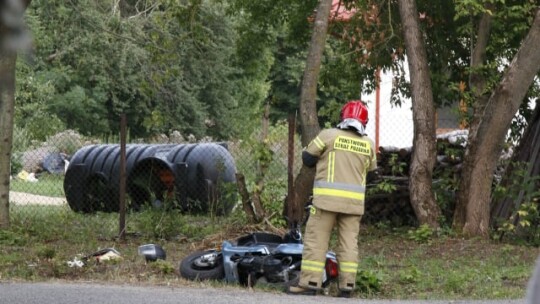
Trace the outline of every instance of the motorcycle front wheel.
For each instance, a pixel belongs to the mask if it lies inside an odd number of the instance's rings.
[[[222,253],[213,250],[206,251],[201,251],[190,254],[181,261],[179,269],[181,277],[190,280],[218,280],[226,278],[225,277]]]

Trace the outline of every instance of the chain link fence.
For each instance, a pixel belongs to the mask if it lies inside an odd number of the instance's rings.
[[[214,216],[228,215],[236,209],[241,209],[240,197],[238,193],[236,173],[244,175],[248,191],[258,190],[267,216],[278,218],[282,217],[283,204],[288,190],[288,170],[291,162],[293,175],[297,175],[301,166],[301,144],[298,136],[292,141],[288,138],[289,128],[286,122],[281,122],[247,138],[227,141],[197,140],[191,136],[184,137],[176,131],[147,141],[131,141],[126,145],[125,158],[125,185],[127,208],[127,233],[138,228],[130,216],[151,209],[165,210],[172,214],[198,214]],[[94,217],[101,222],[96,229],[102,230],[104,235],[118,235],[118,219],[122,156],[119,143],[113,141],[106,143],[88,139],[69,129],[50,138],[44,143],[30,145],[22,152],[17,143],[24,134],[15,133],[10,198],[10,214],[13,221],[26,222],[36,214],[58,213],[62,216],[79,216]],[[368,126],[369,136],[378,140],[379,146],[378,162],[383,179],[369,186],[364,223],[371,224],[383,222],[395,225],[415,225],[415,217],[409,201],[408,186],[408,169],[412,139],[412,122],[407,111],[399,113],[380,113],[377,129],[373,118]],[[294,157],[292,161],[287,158],[290,142],[294,147]],[[392,186],[385,189],[384,185]]]
[[[147,141],[133,140],[126,145],[125,158],[125,183],[127,214],[127,232],[138,230],[134,214],[151,210],[161,210],[174,215],[184,214],[216,216],[228,215],[241,206],[236,183],[236,173],[241,173],[245,178],[247,189],[253,191],[257,181],[262,181],[265,189],[260,197],[264,200],[268,215],[279,217],[284,197],[287,193],[288,147],[287,124],[279,124],[264,134],[254,134],[244,140],[214,141],[206,138],[199,140],[173,132]],[[23,223],[39,219],[39,214],[54,213],[58,216],[80,216],[101,218],[102,223],[98,225],[103,235],[110,236],[118,235],[118,223],[121,157],[121,145],[117,142],[102,143],[97,140],[90,140],[69,129],[49,139],[44,143],[33,143],[22,152],[15,142],[12,160],[12,177],[10,185],[10,216],[12,221]],[[300,155],[295,160],[294,175],[300,170]],[[294,143],[299,155],[300,146],[298,138]],[[20,141],[20,134],[14,133],[14,142]]]

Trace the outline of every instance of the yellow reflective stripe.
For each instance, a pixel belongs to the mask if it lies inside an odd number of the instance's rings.
[[[354,184],[342,183],[336,182],[332,183],[324,181],[315,181],[314,183],[314,187],[317,188],[324,188],[333,189],[344,190],[353,192],[364,193],[365,191],[365,186],[361,184],[360,185]]]
[[[339,264],[340,270],[341,272],[352,273],[356,273],[358,268],[358,263],[350,262],[340,262]]]
[[[315,272],[321,272],[321,273],[323,272],[323,268],[320,268],[308,266],[302,266],[301,269],[304,270]]]
[[[313,141],[313,142],[318,148],[322,150],[325,146],[324,142],[317,136]]]
[[[354,262],[340,262],[339,264],[340,266],[349,267],[353,267],[357,268],[358,267],[358,263]]]
[[[335,152],[331,152],[329,153],[328,168],[328,173],[327,180],[328,182],[332,182],[334,181],[335,157]]]
[[[366,194],[362,193],[354,192],[342,190],[332,189],[314,188],[313,190],[313,194],[316,195],[320,195],[333,196],[338,197],[355,199],[360,200],[364,200]]]
[[[352,273],[356,273],[358,268],[358,263],[354,262],[341,262],[339,263],[340,271],[343,272]]]
[[[301,267],[302,270],[306,270],[316,272],[323,272],[324,268],[324,263],[317,261],[306,260],[302,260]]]
[[[302,260],[302,265],[308,265],[315,266],[324,267],[325,263],[323,262],[311,260],[304,260],[306,259]]]

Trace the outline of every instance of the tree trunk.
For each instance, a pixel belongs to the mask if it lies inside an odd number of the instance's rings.
[[[0,128],[2,131],[0,146],[0,228],[6,228],[10,225],[9,210],[10,166],[13,128],[14,106],[15,80],[15,72],[16,54],[12,52],[0,49]]]
[[[332,0],[320,0],[317,9],[311,41],[309,47],[307,60],[302,82],[300,101],[301,142],[303,147],[307,146],[309,143],[320,131],[318,120],[316,102],[317,86],[323,52],[325,47],[328,27],[328,22],[331,8]],[[294,199],[288,201],[294,205],[292,209],[287,207],[283,210],[293,210],[293,214],[289,214],[289,219],[299,221],[303,216],[303,205],[307,201],[310,194],[313,183],[315,170],[302,166],[301,170],[295,180],[294,187]]]
[[[461,182],[458,195],[459,205],[466,206],[465,219],[462,231],[465,236],[475,236],[488,237],[491,191],[493,176],[505,138],[513,117],[517,111],[536,75],[540,70],[540,53],[538,49],[540,42],[540,9],[537,9],[533,23],[529,32],[522,43],[520,48],[505,72],[501,81],[490,96],[487,104],[483,110],[483,115],[473,136],[473,141],[468,143],[467,152],[465,156]]]
[[[492,229],[497,229],[503,221],[509,220],[511,216],[515,215],[521,204],[528,202],[533,197],[540,187],[540,181],[534,182],[535,177],[540,176],[540,100],[537,98],[535,109],[532,116],[528,121],[527,128],[521,137],[519,145],[514,151],[511,161],[505,169],[505,173],[499,185],[505,188],[510,188],[510,193],[504,197],[498,200],[493,202],[490,212],[490,224]],[[520,176],[516,181],[516,171],[526,169],[524,176]],[[518,182],[520,186],[517,196],[511,195],[518,189],[512,189]],[[515,226],[520,216],[514,216],[514,224]],[[526,167],[522,166],[527,163]]]
[[[242,201],[242,205],[248,219],[248,222],[253,224],[263,222],[265,214],[260,199],[260,195],[256,195],[250,196],[246,186],[245,179],[244,175],[240,173],[236,173],[236,177],[237,185]]]
[[[492,14],[485,13],[480,20],[476,39],[471,56],[471,73],[469,79],[469,86],[474,98],[473,111],[473,116],[469,124],[469,128],[468,147],[465,154],[476,154],[473,149],[477,149],[476,138],[477,130],[482,119],[484,109],[489,99],[489,92],[486,92],[487,84],[487,80],[480,70],[486,59],[486,50],[491,30]],[[458,198],[454,212],[453,227],[456,232],[461,232],[466,221],[466,216],[467,200]],[[465,157],[462,172],[473,169],[474,163],[468,163],[468,161],[472,161],[473,159]],[[473,181],[467,179],[472,175],[462,173],[462,175],[461,183],[470,185]],[[468,189],[464,189],[458,195],[468,196]]]
[[[409,186],[411,203],[420,224],[426,224],[433,228],[438,228],[441,212],[436,202],[432,189],[432,175],[436,160],[435,112],[430,75],[425,47],[418,21],[418,12],[414,0],[403,0],[398,2],[403,29],[411,80],[414,133],[412,161],[410,167],[410,181]]]
[[[9,208],[10,168],[11,163],[12,143],[14,111],[15,95],[15,71],[17,55],[15,50],[16,46],[9,45],[8,38],[12,38],[15,33],[22,35],[26,33],[24,28],[22,28],[22,15],[27,6],[30,4],[31,0],[21,0],[20,2],[10,1],[3,1],[0,5],[0,10],[2,13],[0,16],[0,128],[1,132],[0,151],[0,228],[6,228],[10,225]],[[2,19],[5,15],[10,16],[9,20]],[[21,19],[17,21],[17,16]]]

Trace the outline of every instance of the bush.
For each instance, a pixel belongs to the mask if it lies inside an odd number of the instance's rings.
[[[46,113],[47,112],[42,112],[29,118],[25,122],[26,128],[31,136],[31,138],[39,141],[43,141],[49,136],[58,132],[65,129],[64,123],[54,114]]]
[[[15,175],[23,169],[22,154],[20,153],[13,153],[11,157],[10,175],[14,176]]]
[[[65,153],[71,155],[81,148],[84,144],[84,138],[77,132],[73,130],[66,130],[48,138],[46,145],[53,147],[59,152]]]
[[[32,144],[28,130],[25,128],[18,127],[17,125],[14,125],[13,133],[12,150],[12,151],[17,152],[23,152],[31,148]]]
[[[357,272],[356,281],[356,289],[362,293],[373,294],[381,291],[381,280],[374,272],[365,270],[361,270]]]

